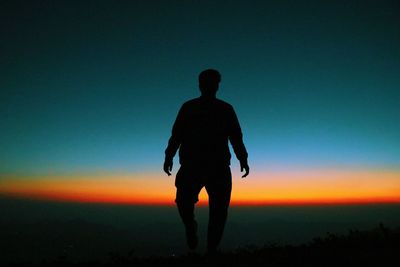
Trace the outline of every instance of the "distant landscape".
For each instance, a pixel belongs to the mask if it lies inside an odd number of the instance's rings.
[[[157,258],[185,258],[189,251],[185,248],[184,232],[175,207],[137,206],[124,206],[89,204],[56,203],[3,198],[0,201],[0,208],[5,215],[0,218],[0,245],[3,263],[31,262],[36,263],[50,262],[62,259],[77,263],[93,261],[105,263],[116,258],[129,259],[146,257]],[[381,228],[397,233],[400,225],[400,218],[393,215],[399,214],[400,205],[371,205],[356,206],[281,206],[259,207],[232,207],[221,249],[222,253],[249,253],[248,249],[254,252],[264,248],[284,248],[288,246],[298,246],[309,243],[316,238],[331,240],[333,236],[338,237],[361,231],[375,231]],[[200,225],[200,245],[197,256],[204,254],[205,234],[207,223],[207,207],[199,207],[196,214]],[[399,241],[392,241],[399,236],[391,235],[391,243],[383,245],[391,247]],[[337,250],[342,247],[338,243]]]

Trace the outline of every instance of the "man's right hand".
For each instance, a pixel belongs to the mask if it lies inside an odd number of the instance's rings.
[[[173,166],[173,161],[171,160],[167,160],[167,158],[164,162],[164,164],[163,169],[165,173],[169,176],[171,175],[172,168]]]

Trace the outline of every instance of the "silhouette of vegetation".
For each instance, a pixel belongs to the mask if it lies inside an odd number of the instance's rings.
[[[17,261],[8,264],[11,266],[114,266],[218,266],[400,266],[400,260],[398,253],[400,246],[400,228],[390,229],[381,224],[375,228],[367,231],[351,230],[345,235],[328,233],[323,237],[317,237],[307,243],[297,246],[272,244],[261,247],[248,246],[210,256],[193,253],[176,256],[172,255],[167,257],[138,257],[133,250],[127,253],[109,252],[107,261],[93,261],[77,262],[69,259],[67,255],[61,255],[52,260],[42,260],[41,262]],[[1,267],[7,265],[0,263]]]

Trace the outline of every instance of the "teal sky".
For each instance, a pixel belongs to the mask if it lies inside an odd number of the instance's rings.
[[[400,1],[19,1],[1,1],[0,9],[0,173],[25,173],[116,171],[131,172],[161,171],[164,151],[177,111],[184,101],[198,96],[197,75],[205,68],[217,68],[223,76],[218,97],[234,105],[241,124],[252,170],[311,168],[400,168]]]

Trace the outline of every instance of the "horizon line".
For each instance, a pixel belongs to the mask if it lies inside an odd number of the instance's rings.
[[[320,199],[296,200],[290,199],[253,201],[249,200],[235,200],[231,201],[230,206],[237,207],[255,207],[278,206],[340,206],[363,205],[395,205],[400,204],[400,197],[398,198],[380,198],[346,199],[347,198],[339,199]],[[70,204],[88,204],[101,205],[124,206],[138,206],[171,207],[176,205],[173,199],[170,201],[155,200],[139,201],[131,201],[99,199],[79,199],[48,197],[35,195],[27,196],[15,194],[0,194],[0,199],[21,200],[41,202],[46,202]],[[208,206],[208,200],[201,200],[195,204],[201,207]]]

